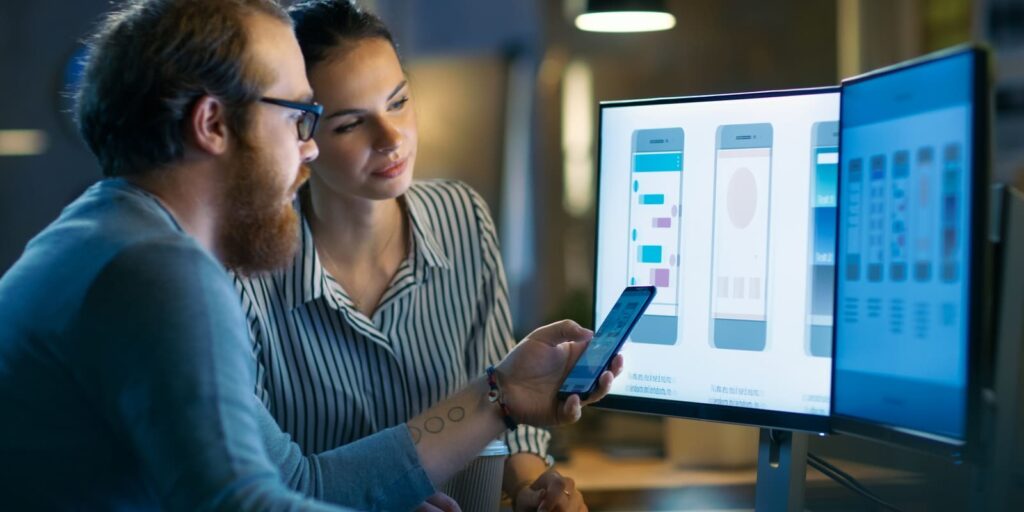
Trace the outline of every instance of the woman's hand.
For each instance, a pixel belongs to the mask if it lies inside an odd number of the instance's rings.
[[[577,490],[573,479],[559,474],[554,468],[545,472],[530,485],[522,487],[513,498],[514,512],[584,512],[588,510],[581,493]]]
[[[438,492],[429,497],[428,499],[417,508],[415,512],[461,512],[461,509],[457,503],[449,496],[442,492]]]
[[[519,423],[537,426],[546,426],[572,423],[578,420],[583,406],[598,401],[609,392],[613,380],[622,370],[622,355],[614,357],[608,371],[603,372],[593,393],[583,402],[578,395],[572,395],[561,404],[557,398],[557,392],[562,383],[593,337],[593,332],[568,319],[536,329],[520,342],[497,366],[499,384],[512,416]]]

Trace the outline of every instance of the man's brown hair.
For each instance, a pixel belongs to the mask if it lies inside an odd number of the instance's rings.
[[[106,176],[122,176],[136,174],[174,162],[184,155],[184,132],[189,114],[198,99],[207,94],[220,99],[226,106],[226,121],[231,132],[241,136],[248,124],[249,107],[258,100],[272,70],[257,69],[249,54],[245,17],[254,14],[265,14],[290,24],[290,18],[274,0],[132,0],[107,16],[91,38],[82,84],[76,95],[76,117],[81,134],[97,158]]]

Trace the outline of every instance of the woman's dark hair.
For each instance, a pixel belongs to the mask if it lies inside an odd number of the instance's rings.
[[[250,55],[245,17],[256,13],[265,14],[289,24],[291,20],[274,0],[132,0],[119,10],[108,15],[91,38],[82,84],[77,92],[75,112],[79,130],[107,176],[121,176],[141,173],[173,162],[183,157],[185,122],[195,102],[205,94],[224,101],[228,126],[232,133],[242,134],[248,126],[250,106],[258,100],[269,81],[270,70],[257,69]]]
[[[307,71],[326,59],[330,51],[348,43],[371,38],[381,38],[387,40],[397,52],[397,47],[391,33],[381,19],[374,14],[362,9],[350,0],[308,0],[300,2],[289,8],[289,13],[294,21],[295,32],[303,54]]]

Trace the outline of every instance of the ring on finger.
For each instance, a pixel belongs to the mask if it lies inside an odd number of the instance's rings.
[[[571,497],[571,493],[567,490],[563,489],[562,492],[564,494],[568,497]]]

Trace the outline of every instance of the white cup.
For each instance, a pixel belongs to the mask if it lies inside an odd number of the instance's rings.
[[[494,440],[471,462],[442,486],[440,490],[456,501],[462,510],[469,512],[487,512],[499,510],[502,492],[502,482],[505,462],[509,454],[509,450],[506,444],[500,440]]]

